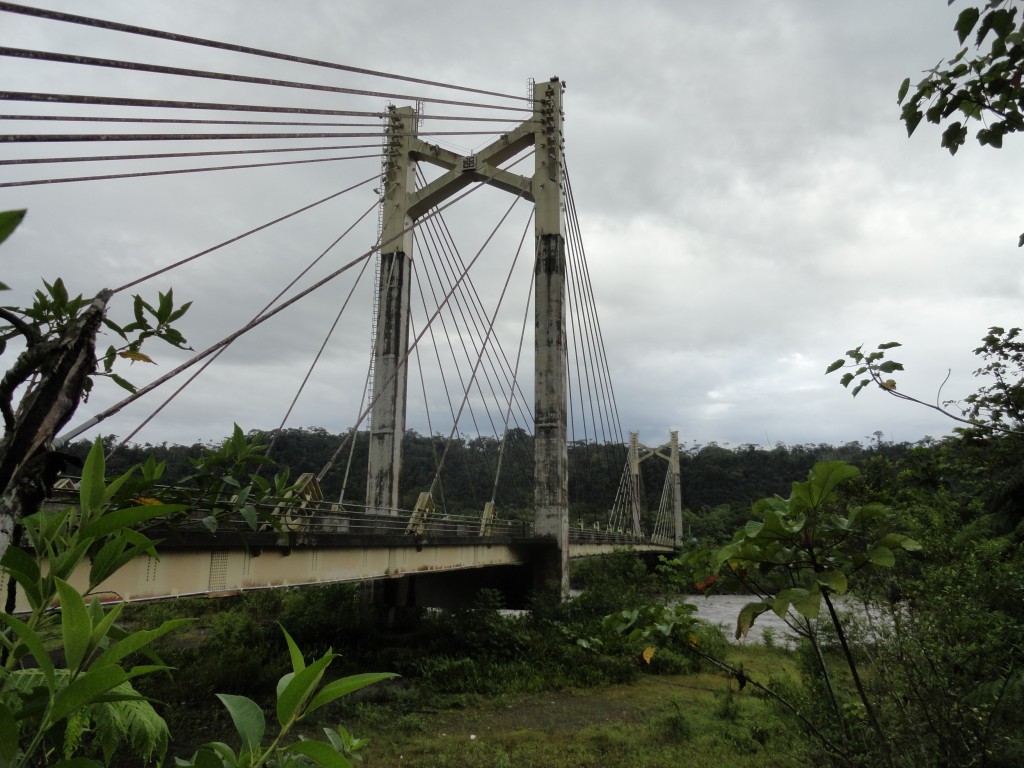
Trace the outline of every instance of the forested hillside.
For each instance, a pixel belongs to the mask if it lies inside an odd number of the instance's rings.
[[[734,448],[714,443],[681,447],[682,500],[688,537],[724,539],[749,517],[752,502],[765,496],[787,494],[792,482],[804,479],[814,462],[838,458],[860,466],[876,457],[897,458],[915,446],[885,442],[877,437],[868,448],[855,441],[839,446],[824,444],[791,446],[777,445],[769,449],[750,444]],[[437,504],[451,514],[474,514],[493,497],[503,518],[530,517],[533,490],[533,439],[522,430],[511,430],[503,448],[499,440],[489,437],[457,438],[449,443],[442,434],[431,437],[411,431],[405,435],[401,487],[403,508],[412,508],[419,493],[432,487]],[[329,467],[321,483],[325,497],[357,504],[364,502],[368,439],[366,433],[348,434],[333,434],[319,427],[285,429],[276,434],[251,431],[247,436],[269,447],[269,456],[293,478],[304,472],[319,473],[325,466]],[[606,522],[626,463],[626,446],[577,442],[569,445],[571,521],[587,525]],[[144,444],[119,447],[108,460],[111,473],[119,473],[151,456],[167,464],[165,479],[171,483],[190,473],[191,463],[207,446],[196,444],[189,446]],[[668,465],[663,460],[653,458],[641,463],[641,489],[648,523],[656,516]],[[90,443],[82,441],[69,447],[69,452],[84,458]],[[105,438],[109,450],[116,446],[116,437]]]

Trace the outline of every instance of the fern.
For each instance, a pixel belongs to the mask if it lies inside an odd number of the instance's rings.
[[[159,715],[148,700],[143,699],[129,683],[125,682],[111,690],[112,694],[139,697],[133,699],[92,704],[76,712],[66,723],[63,736],[64,742],[60,750],[67,758],[76,755],[102,756],[104,763],[109,764],[114,754],[123,746],[128,747],[132,754],[141,757],[144,763],[162,763],[169,745],[169,730],[165,720]],[[20,709],[20,702],[45,685],[45,678],[39,669],[20,669],[9,672],[0,688],[0,703],[12,709]],[[69,671],[65,669],[56,669],[55,673],[66,684]]]

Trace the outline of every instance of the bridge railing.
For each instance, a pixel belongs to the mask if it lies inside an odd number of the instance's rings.
[[[258,529],[263,532],[280,531],[287,534],[321,534],[352,535],[463,538],[467,537],[514,538],[533,537],[535,533],[532,522],[502,519],[495,516],[464,515],[445,513],[413,516],[410,510],[396,510],[395,514],[379,512],[361,505],[348,503],[342,504],[295,498],[273,504],[255,505],[258,513]],[[240,513],[218,512],[215,525],[210,522],[211,510],[196,508],[185,514],[151,520],[147,527],[172,528],[180,530],[252,531],[252,526]],[[74,482],[58,487],[50,500],[52,504],[70,505],[78,503]],[[224,497],[217,506],[222,510],[232,508],[234,498]]]

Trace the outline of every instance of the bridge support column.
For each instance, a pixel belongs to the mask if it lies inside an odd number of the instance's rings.
[[[537,568],[536,581],[541,584],[556,581],[561,598],[568,595],[568,548],[567,409],[567,345],[565,296],[566,262],[563,218],[562,149],[562,83],[554,78],[535,86],[535,118],[540,124],[536,137],[533,193],[536,208],[535,323],[535,530],[553,538],[553,547]]]
[[[682,549],[683,533],[681,494],[681,475],[679,453],[678,431],[671,431],[670,436],[670,449],[669,462],[673,485],[673,514],[674,530],[673,545],[676,550]]]
[[[396,514],[400,505],[399,486],[401,455],[406,419],[407,362],[411,268],[413,240],[409,210],[409,194],[414,184],[414,165],[410,158],[410,145],[415,133],[415,115],[411,107],[391,109],[389,117],[385,167],[383,224],[375,324],[373,398],[370,419],[370,438],[366,503],[373,512]]]

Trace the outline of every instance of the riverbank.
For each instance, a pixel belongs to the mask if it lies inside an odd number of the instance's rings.
[[[483,768],[513,766],[555,768],[636,768],[733,766],[740,768],[801,768],[809,763],[804,738],[780,719],[771,703],[721,674],[700,673],[677,676],[642,675],[636,682],[581,690],[568,690],[489,698],[473,697],[450,709],[442,705],[399,714],[390,708],[362,704],[344,723],[351,733],[372,739],[365,751],[363,765],[373,768],[389,766]],[[778,674],[780,669],[791,669],[792,659],[784,650],[743,650],[741,662],[753,674]]]

